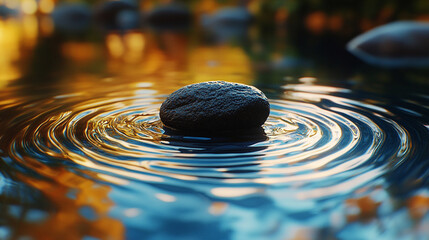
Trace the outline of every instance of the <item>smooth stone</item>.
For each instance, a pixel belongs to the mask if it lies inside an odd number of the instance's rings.
[[[385,67],[420,67],[429,66],[429,49],[428,45],[429,41],[429,24],[425,23],[410,21],[400,21],[381,26],[367,32],[356,37],[348,43],[347,48],[350,52],[369,64],[377,65]]]
[[[161,120],[166,127],[175,130],[190,132],[197,132],[214,133],[253,130],[261,127],[268,117],[270,110],[270,106],[267,98],[263,92],[254,87],[242,84],[219,81],[212,81],[188,85],[170,94],[160,107],[160,116]]]

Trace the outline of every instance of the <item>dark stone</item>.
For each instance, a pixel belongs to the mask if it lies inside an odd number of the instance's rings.
[[[195,132],[213,133],[230,132],[252,130],[260,128],[262,124],[266,121],[270,111],[270,106],[267,98],[262,92],[254,87],[236,83],[232,83],[220,81],[214,81],[188,85],[172,93],[164,102],[161,106],[160,113],[161,120],[166,127],[174,130],[185,131],[190,133]]]
[[[427,45],[429,41],[429,24],[425,23],[409,21],[400,21],[398,22],[390,23],[376,28],[357,37],[348,43],[347,47],[349,51],[366,62],[375,65],[387,67],[410,67],[429,66],[429,49]]]

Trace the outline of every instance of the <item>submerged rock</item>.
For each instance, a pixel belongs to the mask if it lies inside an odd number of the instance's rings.
[[[429,66],[429,49],[428,45],[429,41],[429,24],[410,21],[401,21],[399,22],[391,23],[374,29],[357,37],[348,43],[347,48],[353,54],[365,61],[371,64],[387,67],[416,67]]]
[[[188,85],[172,93],[164,102],[161,107],[160,112],[161,120],[166,127],[176,130],[191,132],[202,132],[213,133],[252,130],[259,128],[266,120],[270,111],[270,106],[267,98],[262,92],[254,87],[242,84],[219,81],[214,81]]]

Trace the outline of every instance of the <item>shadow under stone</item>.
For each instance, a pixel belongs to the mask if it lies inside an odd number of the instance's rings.
[[[267,140],[268,138],[263,128],[261,127],[248,130],[227,131],[221,132],[186,132],[172,129],[164,126],[164,135],[163,140],[168,141],[168,144],[174,146],[183,147],[179,150],[183,153],[211,153],[215,154],[238,153],[247,153],[260,151],[267,148],[266,146],[253,146],[256,144]]]

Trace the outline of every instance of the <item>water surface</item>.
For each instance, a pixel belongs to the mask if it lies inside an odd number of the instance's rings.
[[[296,60],[293,66],[266,65],[252,58],[253,50],[242,48],[246,43],[208,44],[201,40],[193,42],[192,34],[174,33],[133,32],[125,35],[105,35],[101,42],[67,42],[55,35],[40,38],[36,48],[46,49],[43,56],[35,54],[37,61],[24,60],[2,80],[0,111],[0,238],[11,239],[94,239],[351,239],[427,239],[429,219],[428,165],[429,151],[429,95],[425,70],[407,70],[395,71],[370,67],[349,59],[344,63],[329,60],[331,65],[313,60]],[[169,93],[187,84],[209,80],[222,80],[245,83],[261,88],[270,99],[271,112],[261,134],[244,134],[228,137],[215,137],[172,134],[164,130],[158,114],[160,105]],[[115,56],[115,40],[125,43],[127,38],[145,41],[145,46],[131,45],[143,52],[134,56],[132,51]],[[58,62],[48,61],[45,54],[58,54]],[[262,44],[262,38],[248,39],[255,46]],[[63,49],[80,50],[81,54]],[[283,41],[266,37],[269,41]]]

